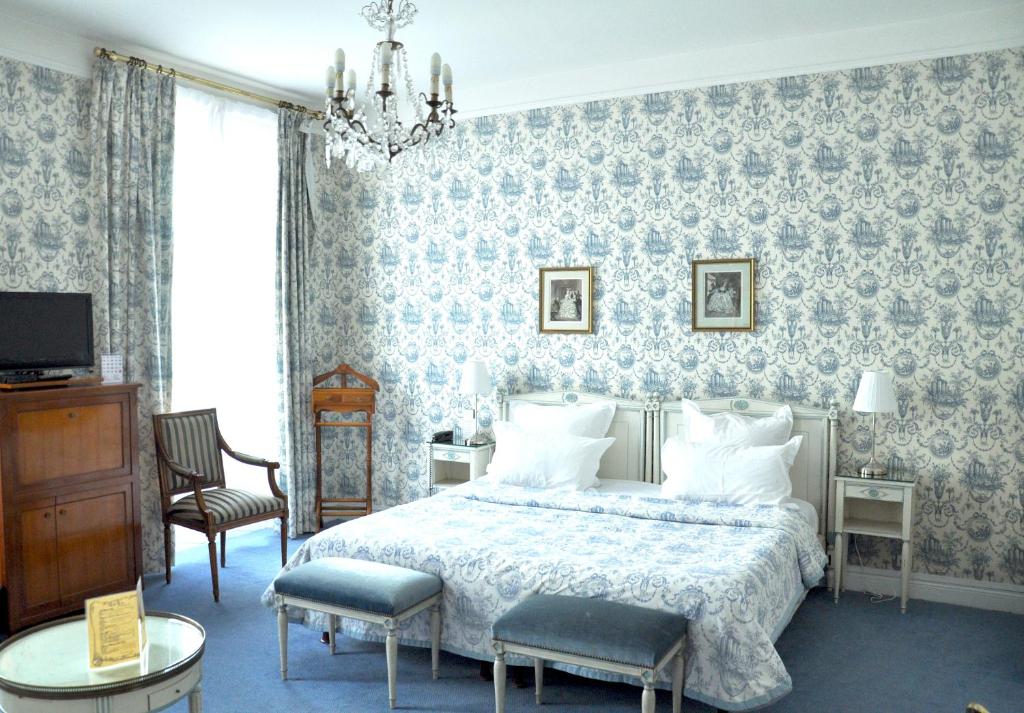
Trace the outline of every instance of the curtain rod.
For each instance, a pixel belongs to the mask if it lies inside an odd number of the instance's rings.
[[[190,82],[231,94],[245,97],[258,102],[292,110],[303,113],[313,118],[320,120],[324,119],[323,112],[311,110],[304,106],[262,95],[246,90],[179,70],[150,63],[143,59],[136,57],[125,56],[105,48],[96,47],[93,54],[97,57],[102,57],[112,61],[129,63],[159,73],[177,77]]]

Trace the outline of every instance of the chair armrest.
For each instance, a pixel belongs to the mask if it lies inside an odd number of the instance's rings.
[[[204,476],[194,469],[189,468],[167,458],[162,458],[164,464],[173,472],[177,475],[187,478],[195,483],[197,480],[201,480]]]
[[[228,454],[231,458],[244,464],[274,469],[280,468],[280,463],[268,461],[267,460],[228,449],[224,449],[224,452]]]
[[[274,473],[281,465],[277,462],[269,461],[242,453],[234,451],[222,444],[223,451],[236,461],[246,464],[266,468],[269,486],[274,497],[287,501],[287,495],[281,490],[276,481]]]

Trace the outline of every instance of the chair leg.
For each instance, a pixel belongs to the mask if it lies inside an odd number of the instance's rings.
[[[287,553],[287,532],[288,528],[287,515],[280,517],[281,523],[281,563],[283,567],[286,563]]]
[[[535,698],[537,706],[542,704],[544,665],[544,660],[539,657],[535,657],[534,660],[535,682]]]
[[[503,651],[497,651],[493,669],[493,674],[495,697],[495,709],[496,713],[505,713],[506,693],[506,671],[505,656]]]
[[[394,709],[396,705],[397,649],[397,638],[396,634],[395,623],[389,620],[386,641],[386,656],[388,683],[389,699],[389,708]]]
[[[328,617],[329,627],[328,636],[329,654],[334,655],[336,651],[336,639],[337,619],[337,615],[333,614],[329,614]]]
[[[226,531],[220,531],[220,551],[221,568],[226,567]]]
[[[287,680],[287,655],[288,625],[286,605],[281,603],[278,608],[278,622],[279,644],[281,680]]]
[[[171,523],[165,523],[164,528],[164,543],[165,565],[165,577],[167,585],[171,583],[172,575],[171,569],[172,567],[172,538]]]
[[[219,602],[219,584],[217,562],[216,541],[216,537],[213,532],[208,535],[208,546],[212,580],[213,596],[215,602]]]
[[[439,676],[439,649],[441,628],[440,609],[440,604],[438,603],[431,608],[431,619],[430,623],[431,633],[431,650],[432,676],[435,681]]]

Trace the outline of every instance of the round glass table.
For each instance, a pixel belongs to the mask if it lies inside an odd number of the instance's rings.
[[[139,661],[101,669],[89,669],[87,633],[84,615],[41,625],[18,634],[0,644],[0,709],[8,713],[54,713],[133,713],[162,710],[188,695],[190,713],[201,713],[202,703],[201,686],[205,631],[196,621],[176,614],[149,612],[146,617],[148,645]]]

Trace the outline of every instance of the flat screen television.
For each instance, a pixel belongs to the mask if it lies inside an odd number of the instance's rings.
[[[91,293],[0,292],[0,370],[23,370],[30,371],[61,368],[94,366],[94,349]]]

